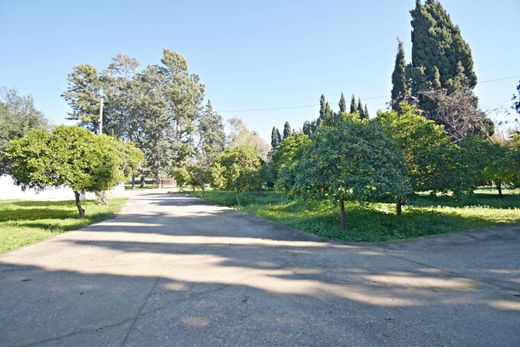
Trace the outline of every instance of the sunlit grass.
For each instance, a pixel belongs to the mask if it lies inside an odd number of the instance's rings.
[[[18,247],[36,242],[64,232],[82,227],[114,216],[122,207],[126,199],[119,198],[109,199],[107,206],[100,205],[93,201],[83,201],[82,204],[86,211],[86,218],[79,219],[76,207],[74,201],[0,201],[0,252],[13,249]]]
[[[353,201],[346,204],[349,230],[345,233],[339,226],[339,213],[336,205],[326,201],[319,201],[292,199],[274,192],[244,192],[241,199],[243,205],[239,210],[292,227],[326,237],[352,241],[383,241],[408,238],[495,226],[503,224],[520,222],[520,195],[507,195],[501,198],[495,193],[481,192],[459,202],[448,196],[435,197],[420,195],[410,198],[401,216],[395,215],[395,206],[391,203],[383,203],[361,204]],[[207,191],[206,200],[218,204],[235,207],[235,197],[233,192]],[[201,197],[200,191],[191,194]]]

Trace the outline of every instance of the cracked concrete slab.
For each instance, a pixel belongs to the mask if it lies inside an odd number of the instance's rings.
[[[36,244],[0,255],[0,346],[42,345],[47,346],[170,346],[349,345],[353,346],[462,345],[520,345],[520,251],[520,226],[510,226],[489,230],[381,244],[350,244],[327,240],[222,207],[213,206],[193,197],[155,192],[141,192],[132,196],[120,215],[113,219]]]

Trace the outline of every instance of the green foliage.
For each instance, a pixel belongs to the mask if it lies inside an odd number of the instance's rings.
[[[210,169],[210,174],[213,186],[219,188],[234,190],[236,194],[237,202],[240,206],[240,193],[245,190],[257,188],[260,184],[260,179],[259,175],[262,164],[262,160],[255,148],[249,145],[244,145],[236,147],[228,148],[221,154],[216,157]]]
[[[445,88],[451,93],[464,88],[473,89],[478,81],[473,69],[473,62],[470,47],[463,39],[459,27],[453,24],[450,17],[440,3],[435,0],[427,0],[423,5],[420,1],[416,1],[416,8],[411,11],[412,21],[412,61],[411,66],[412,74],[412,94],[420,100],[422,108],[427,111],[432,110],[435,106],[421,97],[421,93],[433,89]]]
[[[78,219],[74,201],[0,201],[0,252],[2,252],[13,249],[36,242],[67,231],[75,229],[113,217],[122,207],[126,199],[117,198],[119,199],[109,199],[107,205],[102,205],[98,204],[94,201],[84,201],[83,205],[88,212],[88,216],[82,219]]]
[[[273,126],[271,136],[271,146],[272,148],[276,148],[276,147],[279,143],[280,142],[279,139],[280,132],[279,131],[275,126]]]
[[[450,160],[450,154],[448,149],[450,145],[449,138],[444,131],[442,126],[437,125],[432,121],[427,119],[422,115],[422,111],[403,102],[400,106],[401,112],[393,111],[379,113],[375,121],[384,131],[387,135],[393,138],[405,156],[408,169],[408,173],[413,189],[417,191],[431,190],[440,191],[445,191],[448,183],[452,178],[446,173],[454,171],[447,171],[447,164]]]
[[[92,131],[98,131],[99,127],[99,119],[100,103],[102,83],[95,67],[88,64],[83,64],[74,67],[72,72],[68,76],[68,80],[69,84],[67,90],[62,95],[72,108],[72,112],[67,119],[79,121],[81,126]]]
[[[2,88],[0,92],[0,154],[9,141],[16,138],[22,137],[32,129],[48,129],[48,121],[41,112],[35,109],[31,95],[25,96],[21,96],[17,90],[13,89],[8,89]],[[2,167],[0,167],[0,176],[2,173]]]
[[[402,41],[398,41],[398,52],[396,56],[394,70],[392,74],[392,80],[391,103],[392,109],[398,110],[400,103],[407,100],[410,96],[411,93],[408,78],[405,56],[403,45]]]
[[[12,140],[5,150],[6,155],[7,171],[23,189],[28,188],[42,189],[46,187],[63,185],[71,188],[76,195],[80,217],[82,217],[82,209],[79,200],[79,192],[88,191],[100,192],[105,191],[124,181],[126,170],[127,174],[139,161],[140,155],[136,149],[130,147],[122,151],[125,146],[117,140],[106,135],[96,136],[90,131],[73,126],[60,126],[50,133],[40,130],[32,130],[23,138]]]
[[[177,184],[180,188],[184,188],[185,187],[191,183],[191,176],[187,168],[185,167],[178,167],[180,168],[176,168],[172,171],[172,175],[175,180]]]
[[[292,129],[288,121],[286,121],[284,125],[283,136],[283,140],[287,139],[288,137],[292,135]]]
[[[345,97],[343,93],[341,93],[341,95],[339,103],[339,113],[342,114],[347,113],[347,105]]]
[[[309,136],[304,133],[301,133],[290,137],[281,143],[272,154],[272,163],[274,168],[276,180],[275,184],[275,188],[288,194],[292,192],[295,183],[297,172],[298,163],[302,158],[303,153],[311,141]]]
[[[302,194],[317,198],[323,198],[335,201],[339,200],[342,226],[346,227],[342,205],[344,200],[371,201],[386,195],[397,197],[407,194],[410,189],[406,174],[406,164],[403,154],[386,134],[373,123],[358,121],[338,119],[334,124],[320,127],[312,142],[305,151],[297,169],[296,190]]]
[[[351,99],[350,108],[350,113],[355,113],[357,110],[355,95],[353,94]]]

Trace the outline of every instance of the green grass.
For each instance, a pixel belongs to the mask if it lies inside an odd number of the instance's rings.
[[[74,201],[21,201],[17,200],[5,201],[0,201],[0,252],[2,252],[13,249],[42,240],[61,233],[78,228],[113,217],[122,207],[126,199],[119,198],[109,199],[107,206],[100,205],[93,201],[84,201],[82,204],[86,211],[86,218],[79,219],[76,207]]]
[[[459,202],[447,196],[434,197],[427,195],[417,195],[409,199],[408,204],[404,208],[402,216],[396,216],[394,203],[382,203],[362,204],[350,201],[346,205],[349,230],[345,233],[339,226],[339,213],[336,205],[326,201],[292,199],[274,192],[246,192],[241,195],[242,205],[239,209],[250,214],[322,236],[350,241],[383,241],[412,238],[421,236],[468,230],[520,222],[520,195],[507,194],[501,198],[495,193],[490,191],[478,191],[474,196]],[[233,192],[207,191],[205,199],[213,203],[237,208]],[[201,197],[201,192],[191,192],[189,193]]]

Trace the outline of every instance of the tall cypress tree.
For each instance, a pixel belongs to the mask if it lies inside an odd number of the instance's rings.
[[[292,135],[292,130],[290,125],[288,121],[286,121],[284,125],[283,138],[284,139],[285,139]]]
[[[312,124],[307,120],[305,120],[303,124],[303,126],[302,130],[304,134],[309,135],[312,133]]]
[[[350,109],[350,113],[355,113],[357,109],[355,97],[355,96],[353,93],[351,100]]]
[[[325,96],[322,94],[320,98],[320,104],[319,119],[321,120],[325,119],[326,115],[326,111],[325,106],[326,108],[326,103]]]
[[[271,144],[272,148],[276,148],[276,147],[278,144],[278,139],[277,132],[279,135],[279,133],[278,129],[274,126],[273,125],[271,136]]]
[[[347,107],[346,100],[343,93],[341,93],[341,95],[339,103],[339,114],[347,113]]]
[[[365,105],[363,114],[363,118],[368,119],[369,119],[369,114],[368,109],[366,103]]]
[[[478,81],[474,72],[472,54],[469,46],[462,37],[459,27],[453,24],[449,15],[437,0],[428,0],[423,4],[417,0],[415,9],[411,11],[412,21],[412,61],[411,66],[414,71],[412,90],[413,96],[419,96],[421,92],[430,89],[439,84],[441,88],[446,88],[451,93],[464,88],[473,89]]]
[[[325,108],[325,118],[329,118],[329,119],[333,117],[334,115],[334,113],[331,108],[329,103],[327,102],[326,101]]]
[[[282,137],[280,132],[278,128],[276,128],[276,136],[278,145],[282,140]]]
[[[407,70],[403,45],[403,44],[399,39],[398,44],[398,52],[396,56],[394,70],[392,74],[392,81],[391,102],[391,106],[394,110],[398,109],[399,104],[404,101],[411,95],[410,88],[408,81]]]
[[[358,102],[356,111],[358,112],[361,117],[363,117],[363,106],[360,98],[358,98]]]

